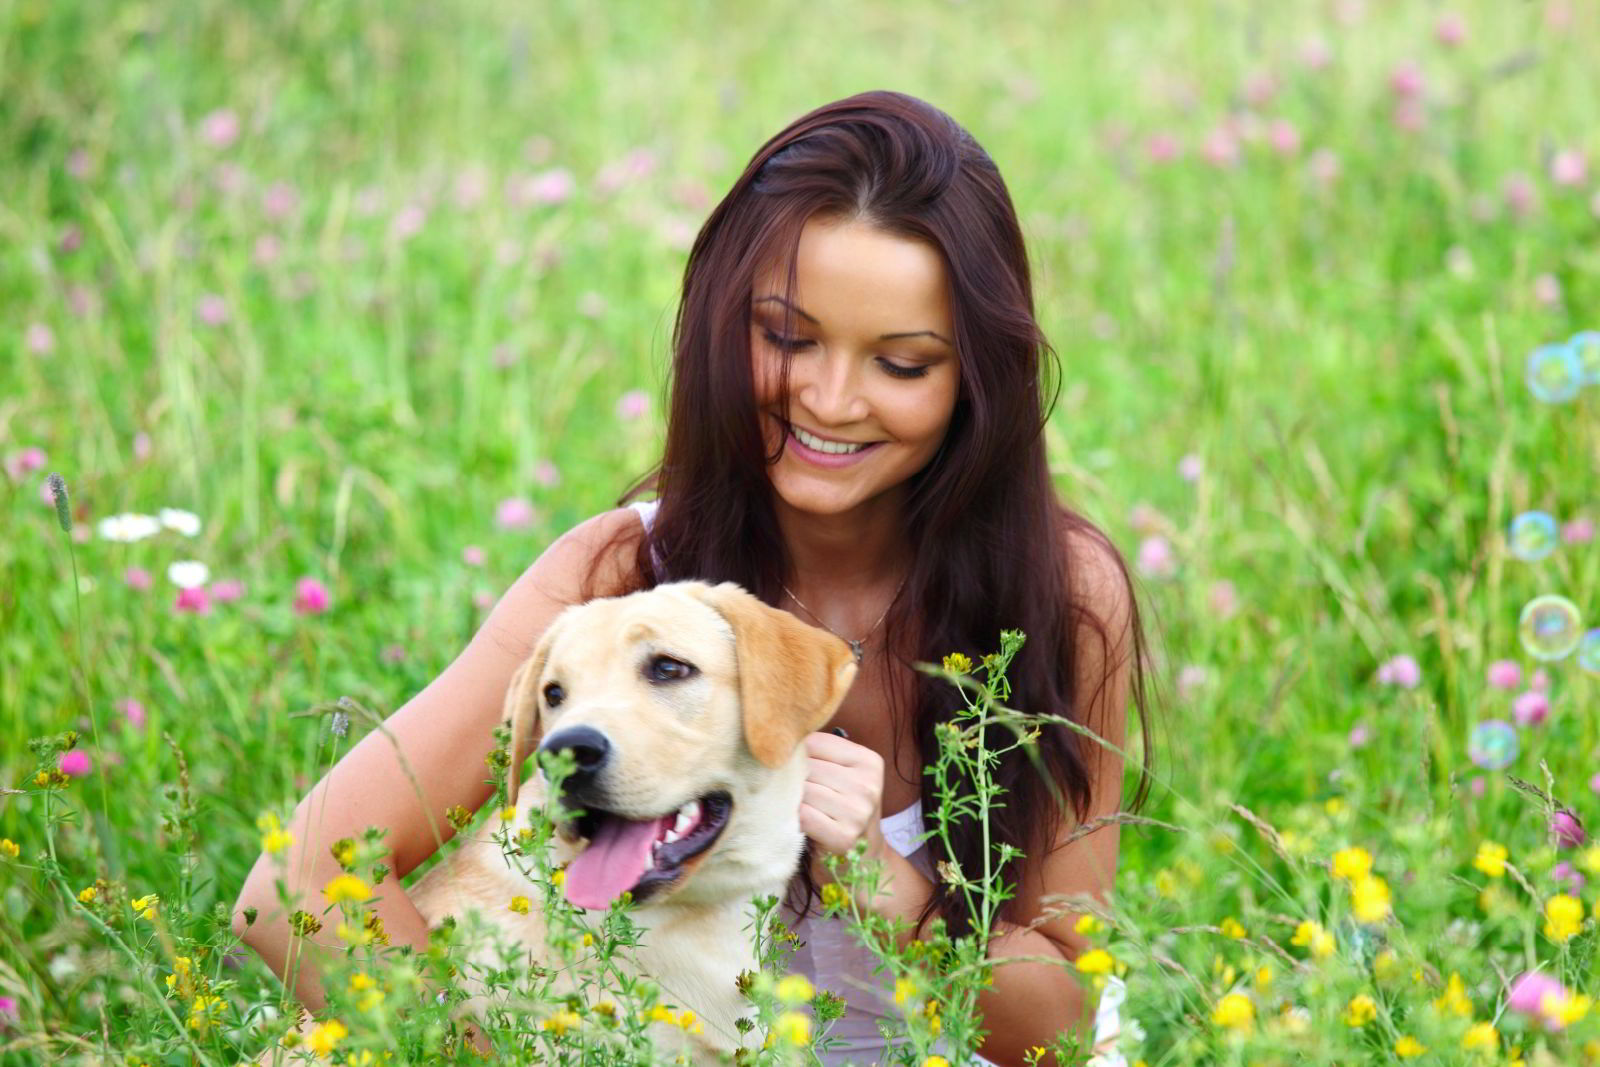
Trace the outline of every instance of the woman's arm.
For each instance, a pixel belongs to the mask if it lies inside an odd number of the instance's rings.
[[[321,888],[341,871],[328,849],[338,839],[359,836],[370,826],[386,828],[393,877],[384,883],[375,906],[392,945],[426,946],[427,926],[398,883],[454,834],[443,812],[456,804],[475,811],[492,795],[486,763],[510,679],[555,616],[582,597],[582,583],[594,561],[617,536],[638,530],[638,518],[628,509],[615,509],[584,522],[552,544],[507,591],[464,651],[432,682],[350,750],[298,804],[287,826],[294,843],[278,858],[262,852],[249,874],[234,906],[233,931],[258,952],[300,1002],[315,1013],[326,1004],[320,979],[321,957],[343,950],[330,929],[312,938],[292,938],[278,898],[277,882],[284,877],[293,908],[322,912]],[[636,539],[624,537],[597,575],[601,592],[620,588]],[[249,907],[257,910],[256,922],[247,926],[243,913]]]

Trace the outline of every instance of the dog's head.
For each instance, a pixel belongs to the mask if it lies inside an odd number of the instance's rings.
[[[564,783],[563,803],[583,814],[565,818],[560,827],[564,840],[583,847],[567,868],[564,885],[568,900],[585,908],[603,908],[627,891],[637,902],[679,892],[692,874],[710,892],[720,868],[729,884],[747,883],[756,871],[783,882],[793,871],[801,842],[796,815],[805,772],[800,740],[829,721],[853,681],[857,667],[845,641],[764,604],[736,585],[678,582],[628,596],[590,601],[558,615],[514,678],[506,699],[516,753],[539,741],[539,750],[570,752],[577,769]],[[519,767],[513,764],[510,782],[512,801],[517,800]]]

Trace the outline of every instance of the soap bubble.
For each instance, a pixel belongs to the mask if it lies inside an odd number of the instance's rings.
[[[1577,658],[1578,665],[1588,673],[1600,676],[1600,627],[1589,631],[1582,639],[1579,646]]]
[[[1576,355],[1580,368],[1582,385],[1600,385],[1600,331],[1591,330],[1578,333],[1568,340],[1568,346]]]
[[[1545,661],[1559,660],[1572,653],[1579,643],[1582,634],[1579,610],[1572,601],[1555,594],[1547,594],[1531,600],[1524,608],[1519,619],[1519,636],[1524,649],[1534,658]]]
[[[1544,558],[1556,548],[1559,542],[1558,526],[1553,516],[1541,511],[1529,511],[1516,516],[1511,523],[1509,538],[1510,552],[1519,560],[1533,562]]]
[[[1510,723],[1498,719],[1482,721],[1473,727],[1468,739],[1468,756],[1475,765],[1488,770],[1499,770],[1511,764],[1519,753],[1519,740],[1516,730]]]
[[[1544,345],[1534,350],[1528,359],[1526,369],[1526,382],[1535,398],[1545,403],[1561,403],[1572,400],[1583,383],[1583,370],[1576,350],[1568,344]]]

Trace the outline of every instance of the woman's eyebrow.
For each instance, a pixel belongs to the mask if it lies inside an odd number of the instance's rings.
[[[811,323],[820,326],[820,322],[814,316],[783,298],[775,295],[769,295],[758,299],[753,302],[757,304],[769,301],[780,303]],[[889,340],[923,336],[930,336],[954,348],[953,343],[941,335],[931,330],[922,331],[887,333],[880,336],[878,340]]]

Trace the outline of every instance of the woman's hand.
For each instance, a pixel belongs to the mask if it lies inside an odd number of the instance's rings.
[[[799,813],[801,829],[813,843],[813,874],[819,882],[832,881],[820,861],[822,854],[845,855],[860,839],[867,842],[867,859],[887,860],[889,851],[880,826],[885,763],[876,751],[831,733],[819,732],[808,735],[804,742],[808,757],[808,772]]]

